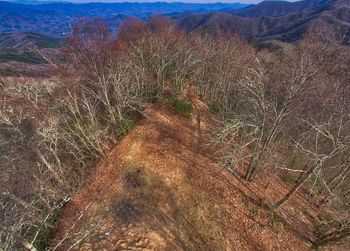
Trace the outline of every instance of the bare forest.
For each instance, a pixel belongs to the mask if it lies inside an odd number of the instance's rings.
[[[64,60],[48,59],[55,69],[50,78],[22,78],[0,77],[0,250],[59,250],[59,246],[49,242],[62,210],[93,171],[95,166],[105,158],[108,153],[142,118],[144,109],[154,104],[161,104],[184,113],[192,106],[186,94],[191,90],[204,102],[220,121],[210,140],[211,147],[216,149],[214,158],[224,171],[248,183],[255,183],[265,174],[270,179],[265,188],[273,184],[275,179],[284,179],[290,190],[282,197],[262,200],[261,206],[271,214],[271,221],[278,217],[281,209],[297,194],[303,193],[310,207],[316,207],[326,215],[313,228],[317,237],[311,244],[316,249],[349,239],[350,233],[350,48],[332,42],[332,32],[326,27],[311,29],[299,43],[284,44],[277,48],[257,49],[236,35],[218,32],[214,35],[199,33],[187,33],[176,28],[172,21],[158,17],[154,17],[145,23],[135,19],[129,19],[122,25],[116,37],[109,33],[103,23],[85,23],[75,26],[72,35],[61,49]]]

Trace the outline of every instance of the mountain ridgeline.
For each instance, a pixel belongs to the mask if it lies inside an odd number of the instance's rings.
[[[220,33],[236,33],[259,47],[270,46],[270,41],[295,42],[303,38],[307,31],[315,27],[328,32],[323,37],[339,44],[350,45],[350,0],[304,0],[296,2],[276,1],[264,1],[255,5],[249,5],[238,3],[212,3],[206,4],[151,2],[153,3],[95,3],[77,4],[61,2],[56,3],[30,4],[9,3],[0,1],[0,62],[17,61],[29,63],[42,63],[46,60],[38,60],[42,57],[35,55],[32,48],[41,49],[57,47],[70,35],[74,24],[81,22],[90,22],[103,21],[114,36],[117,32],[120,26],[128,17],[135,17],[142,20],[147,20],[151,15],[158,14],[168,16],[175,22],[178,28],[190,32],[209,33],[213,34]]]
[[[280,1],[264,1],[258,4],[242,10],[238,11],[231,11],[232,14],[236,16],[248,17],[253,18],[257,18],[267,16],[279,16],[293,14],[300,12],[302,12],[316,8],[324,4],[331,2],[333,0],[307,0],[294,2]]]
[[[318,27],[326,27],[331,30],[335,40],[345,45],[349,45],[350,29],[350,0],[305,0],[298,2],[270,1],[265,1],[259,4],[238,10],[235,10],[224,13],[215,12],[211,13],[181,14],[174,17],[179,27],[187,31],[210,32],[220,31],[237,33],[245,38],[260,42],[270,40],[279,40],[285,42],[294,42],[300,40],[308,29],[313,26]]]
[[[41,64],[46,62],[37,50],[45,50],[60,46],[66,37],[70,35],[72,28],[76,23],[83,22],[103,21],[112,33],[116,34],[121,24],[129,17],[135,17],[143,20],[155,14],[167,15],[177,13],[185,13],[189,12],[202,13],[206,13],[214,11],[231,11],[238,8],[242,8],[249,5],[237,3],[214,3],[204,4],[155,2],[149,3],[133,3],[129,2],[119,3],[95,3],[77,4],[65,2],[49,3],[31,2],[27,4],[0,1],[0,63],[8,62],[12,61],[33,64]]]
[[[187,12],[204,13],[215,11],[231,11],[235,9],[246,7],[246,4],[234,3],[230,4],[226,3],[213,3],[205,4],[183,3],[178,2],[176,3],[156,2],[146,3],[133,3],[129,2],[119,3],[95,3],[77,4],[60,2],[56,3],[52,3],[29,5],[5,2],[0,2],[0,32],[25,32],[29,31],[33,32],[44,33],[57,36],[64,36],[68,34],[73,24],[82,19],[102,19],[110,22],[112,28],[116,26],[114,20],[120,20],[127,16],[131,16],[144,19],[154,14],[159,14],[166,15],[174,13],[183,13]]]

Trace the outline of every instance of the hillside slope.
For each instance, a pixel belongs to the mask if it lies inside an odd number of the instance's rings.
[[[58,47],[63,43],[64,39],[58,37],[50,36],[43,34],[31,32],[19,32],[17,33],[0,33],[0,49],[9,49],[22,50],[30,48],[35,47],[39,49],[46,48],[54,48]]]
[[[66,36],[70,31],[72,26],[82,18],[91,20],[96,19],[102,19],[109,23],[119,15],[134,16],[140,18],[146,18],[153,14],[166,14],[192,11],[200,13],[225,10],[226,11],[245,7],[248,5],[237,3],[212,3],[204,4],[174,2],[174,3],[161,2],[137,3],[124,2],[118,3],[81,3],[77,4],[65,2],[45,3],[30,5],[7,2],[0,1],[0,32],[26,32],[30,31],[35,32],[58,36]],[[116,29],[114,21],[110,27],[112,30]]]
[[[289,3],[280,1],[266,2],[237,11],[226,13],[187,14],[173,16],[179,27],[188,31],[211,32],[215,31],[234,32],[239,34],[243,37],[249,39],[254,39],[255,41],[270,40],[278,40],[286,42],[293,42],[301,40],[310,27],[326,27],[332,31],[336,40],[341,44],[348,45],[350,40],[350,21],[349,23],[350,4],[350,0],[318,1],[312,1],[306,0],[301,2]]]
[[[66,206],[51,245],[62,245],[56,250],[116,250],[299,250],[309,250],[309,245],[307,241],[314,238],[309,217],[318,213],[316,209],[308,209],[302,195],[292,199],[290,205],[299,205],[293,207],[285,206],[282,211],[280,220],[272,225],[269,212],[261,206],[263,200],[269,200],[270,196],[283,196],[289,187],[279,180],[265,191],[264,186],[269,181],[269,177],[262,177],[259,184],[245,182],[217,166],[213,157],[213,149],[207,146],[209,133],[214,130],[215,118],[199,100],[193,98],[194,110],[191,118],[183,117],[158,105],[145,109],[145,119],[116,146],[105,161],[99,165],[90,180]],[[300,209],[302,213],[294,215]]]
[[[63,38],[56,37],[38,33],[30,32],[18,32],[14,33],[0,33],[0,63],[8,63],[17,62],[35,65],[43,64],[47,63],[42,54],[46,55],[50,55],[54,56],[59,54],[58,47],[63,44],[64,40]],[[13,68],[12,70],[21,74],[25,72],[25,69],[21,68]],[[0,71],[3,71],[5,69],[3,65],[0,65]]]
[[[280,16],[292,14],[300,12],[304,12],[316,8],[318,8],[334,0],[307,0],[292,2],[274,0],[276,1],[263,1],[256,5],[245,8],[241,10],[234,10],[229,12],[236,16],[256,18],[267,16]]]

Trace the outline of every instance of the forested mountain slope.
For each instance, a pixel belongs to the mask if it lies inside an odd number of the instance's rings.
[[[263,2],[255,6],[246,8],[236,12],[224,13],[188,14],[178,15],[174,17],[180,27],[188,31],[211,32],[221,31],[228,32],[235,32],[248,39],[252,39],[257,41],[266,40],[280,40],[286,42],[294,42],[300,40],[309,29],[317,27],[322,27],[332,32],[334,40],[341,44],[349,44],[350,32],[350,24],[349,20],[350,14],[350,1],[346,0],[322,1],[314,1],[307,0],[293,3],[281,2]]]

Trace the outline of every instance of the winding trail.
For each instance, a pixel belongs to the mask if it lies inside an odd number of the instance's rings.
[[[289,230],[280,227],[278,235],[267,226],[268,214],[250,202],[250,187],[246,188],[233,176],[215,164],[208,141],[209,135],[215,130],[216,118],[201,101],[192,96],[194,109],[190,118],[180,116],[165,108],[158,105],[153,105],[145,110],[145,117],[110,153],[105,161],[97,166],[96,170],[87,183],[66,206],[51,244],[59,250],[230,250],[308,250],[303,241]],[[252,209],[258,211],[257,215],[251,216]]]

